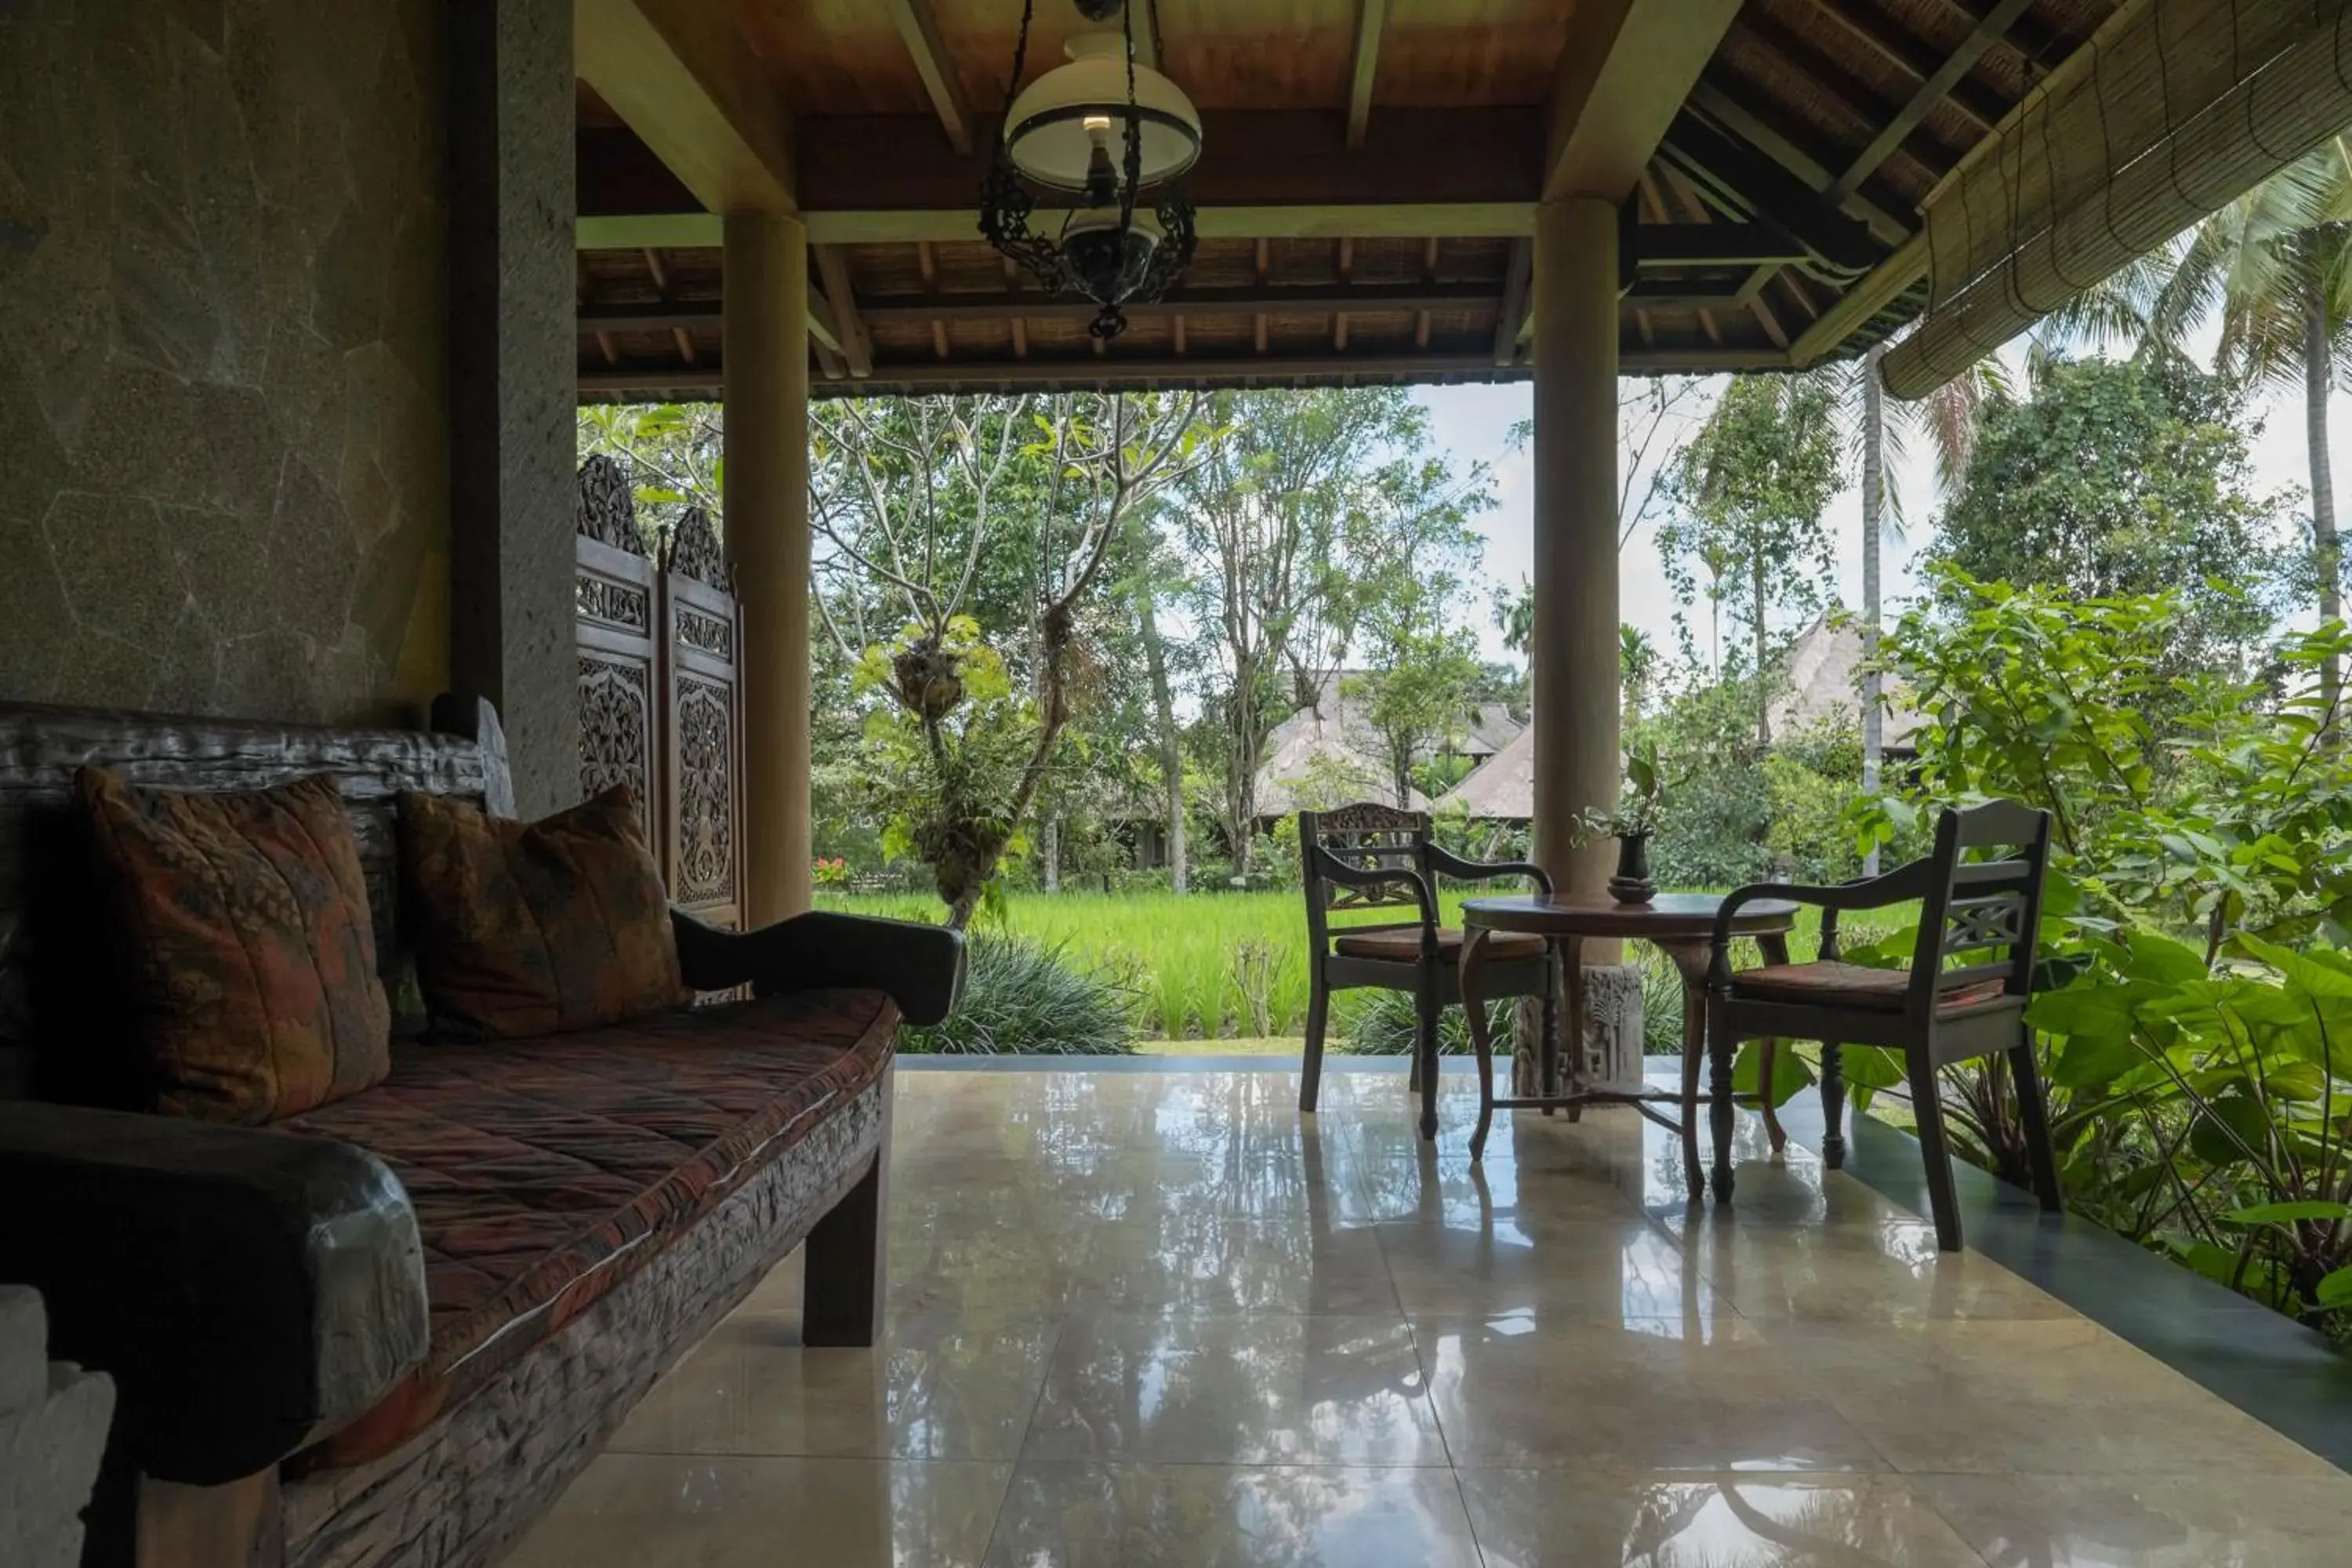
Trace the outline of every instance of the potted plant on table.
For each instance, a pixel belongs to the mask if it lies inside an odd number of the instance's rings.
[[[1648,849],[1665,790],[1654,741],[1643,741],[1628,752],[1619,802],[1614,810],[1590,809],[1580,818],[1588,838],[1606,836],[1616,837],[1619,848],[1617,870],[1608,881],[1608,891],[1622,904],[1648,904],[1657,891],[1648,870]]]

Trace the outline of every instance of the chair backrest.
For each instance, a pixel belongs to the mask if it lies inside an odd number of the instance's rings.
[[[1297,819],[1310,939],[1319,944],[1329,911],[1406,906],[1413,909],[1418,919],[1418,900],[1410,884],[1401,879],[1367,887],[1334,882],[1326,872],[1332,864],[1352,871],[1391,869],[1430,875],[1426,855],[1430,834],[1427,814],[1361,801],[1326,811],[1300,810]]]
[[[2031,995],[2052,819],[2048,812],[1998,799],[1974,807],[1943,810],[1937,820],[1934,850],[1929,858],[1913,961],[1910,1000],[1915,1009],[1933,1009],[1936,992],[2000,982],[2008,996]]]

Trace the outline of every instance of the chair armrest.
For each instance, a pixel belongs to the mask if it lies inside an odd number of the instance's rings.
[[[1476,861],[1456,856],[1432,843],[1427,848],[1427,858],[1433,868],[1439,873],[1467,880],[1489,880],[1509,876],[1522,876],[1533,880],[1538,892],[1548,895],[1555,890],[1549,873],[1533,863],[1521,861],[1496,862]]]
[[[761,996],[825,988],[875,989],[889,994],[908,1025],[935,1025],[953,1008],[965,973],[962,933],[940,925],[812,910],[750,932],[724,931],[678,910],[671,910],[684,981],[695,990],[718,991],[749,984]]]
[[[341,1142],[155,1116],[25,1102],[0,1103],[0,1190],[13,1194],[0,1235],[0,1278],[36,1285],[47,1299],[56,1355],[111,1373],[121,1393],[115,1451],[142,1472],[176,1482],[213,1486],[263,1470],[366,1412],[427,1353],[427,1292],[415,1214],[401,1184],[377,1157]]]

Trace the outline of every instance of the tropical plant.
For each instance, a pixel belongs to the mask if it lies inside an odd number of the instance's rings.
[[[972,936],[967,950],[966,980],[955,1010],[937,1025],[902,1030],[900,1051],[947,1054],[1125,1054],[1134,1049],[1143,991],[1136,975],[1115,965],[1081,966],[1071,960],[1065,946],[986,930]]]

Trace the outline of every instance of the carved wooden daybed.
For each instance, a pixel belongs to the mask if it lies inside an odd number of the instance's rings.
[[[362,848],[384,983],[399,1016],[421,1016],[400,934],[392,807],[401,790],[467,797],[509,814],[512,799],[494,711],[444,700],[433,732],[335,731],[0,704],[0,1279],[38,1285],[49,1300],[56,1353],[116,1376],[121,1408],[91,1525],[90,1562],[320,1568],[375,1563],[471,1568],[495,1561],[589,1458],[655,1379],[793,1247],[806,1242],[805,1342],[870,1344],[883,1284],[882,1209],[896,1026],[942,1016],[961,981],[961,939],[945,929],[814,913],[740,935],[673,913],[684,980],[701,993],[750,987],[751,997],[551,1038],[474,1045],[396,1040],[386,1082],[287,1121],[247,1129],[103,1109],[109,1046],[129,1030],[105,982],[84,845],[68,802],[77,769],[101,763],[141,784],[250,790],[322,772],[338,779]]]

